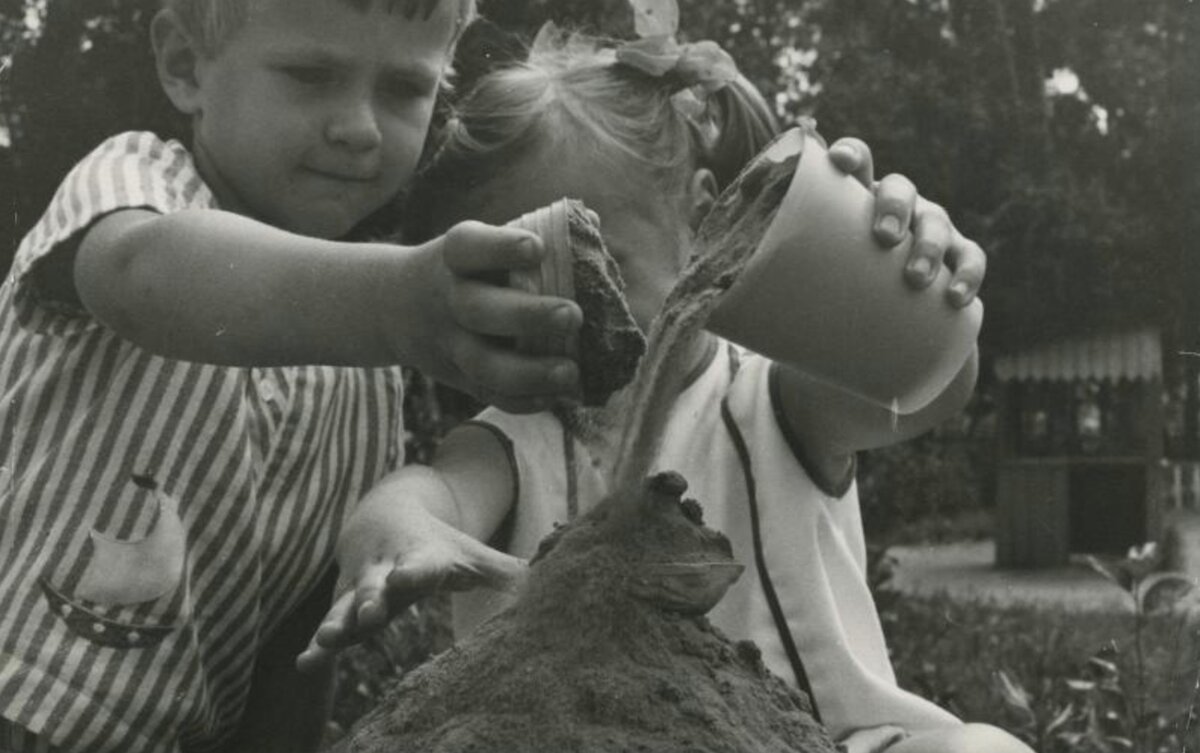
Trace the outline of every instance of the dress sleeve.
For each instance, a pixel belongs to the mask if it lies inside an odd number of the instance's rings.
[[[38,289],[32,272],[41,261],[88,229],[98,220],[115,211],[138,208],[165,214],[187,208],[214,206],[213,198],[196,171],[190,155],[179,142],[161,140],[150,132],[129,132],[108,139],[75,166],[60,185],[43,215],[18,248],[7,284],[14,285],[17,313],[24,326],[41,329],[57,320],[72,320],[84,325],[91,320],[80,307],[48,296]]]

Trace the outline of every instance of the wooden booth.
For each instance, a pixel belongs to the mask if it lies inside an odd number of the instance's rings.
[[[1160,538],[1162,525],[1163,429],[1162,345],[1158,331],[1150,328],[1058,341],[997,358],[995,368],[1000,383],[996,493],[996,565],[1017,568],[1051,567],[1066,564],[1073,553],[1123,554],[1132,546]]]

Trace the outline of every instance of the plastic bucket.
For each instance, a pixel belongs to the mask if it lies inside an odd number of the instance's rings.
[[[913,239],[887,250],[872,235],[874,197],[859,181],[835,168],[821,144],[797,130],[786,132],[770,148],[786,153],[801,149],[801,158],[780,209],[745,268],[708,321],[707,329],[750,349],[794,367],[813,378],[863,399],[903,414],[926,406],[953,380],[973,350],[982,321],[983,307],[978,298],[962,310],[950,305],[945,295],[952,275],[943,267],[928,289],[914,290],[902,276]]]

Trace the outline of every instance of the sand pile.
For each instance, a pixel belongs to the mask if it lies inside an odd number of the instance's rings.
[[[612,498],[543,544],[521,598],[458,645],[408,676],[336,749],[340,753],[466,752],[541,753],[548,751],[678,753],[833,753],[834,747],[811,715],[807,700],[764,669],[753,643],[732,643],[695,613],[715,604],[740,569],[733,564],[725,537],[700,525],[698,504],[679,499],[685,485],[680,476],[666,473],[648,481],[632,500]]]

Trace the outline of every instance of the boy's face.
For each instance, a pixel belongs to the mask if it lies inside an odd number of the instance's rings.
[[[494,180],[465,192],[460,206],[452,210],[455,219],[474,219],[498,225],[565,197],[579,200],[599,215],[604,242],[620,268],[626,286],[625,294],[634,318],[645,331],[649,327],[690,256],[693,234],[689,225],[686,192],[671,196],[648,172],[631,167],[622,160],[607,159],[591,150],[553,147],[506,167]]]
[[[199,168],[223,207],[298,233],[325,238],[338,238],[397,194],[412,177],[428,131],[437,89],[445,66],[456,21],[454,3],[440,2],[429,19],[409,19],[378,1],[364,12],[338,0],[253,0],[246,21],[215,56],[197,62],[193,144]]]

